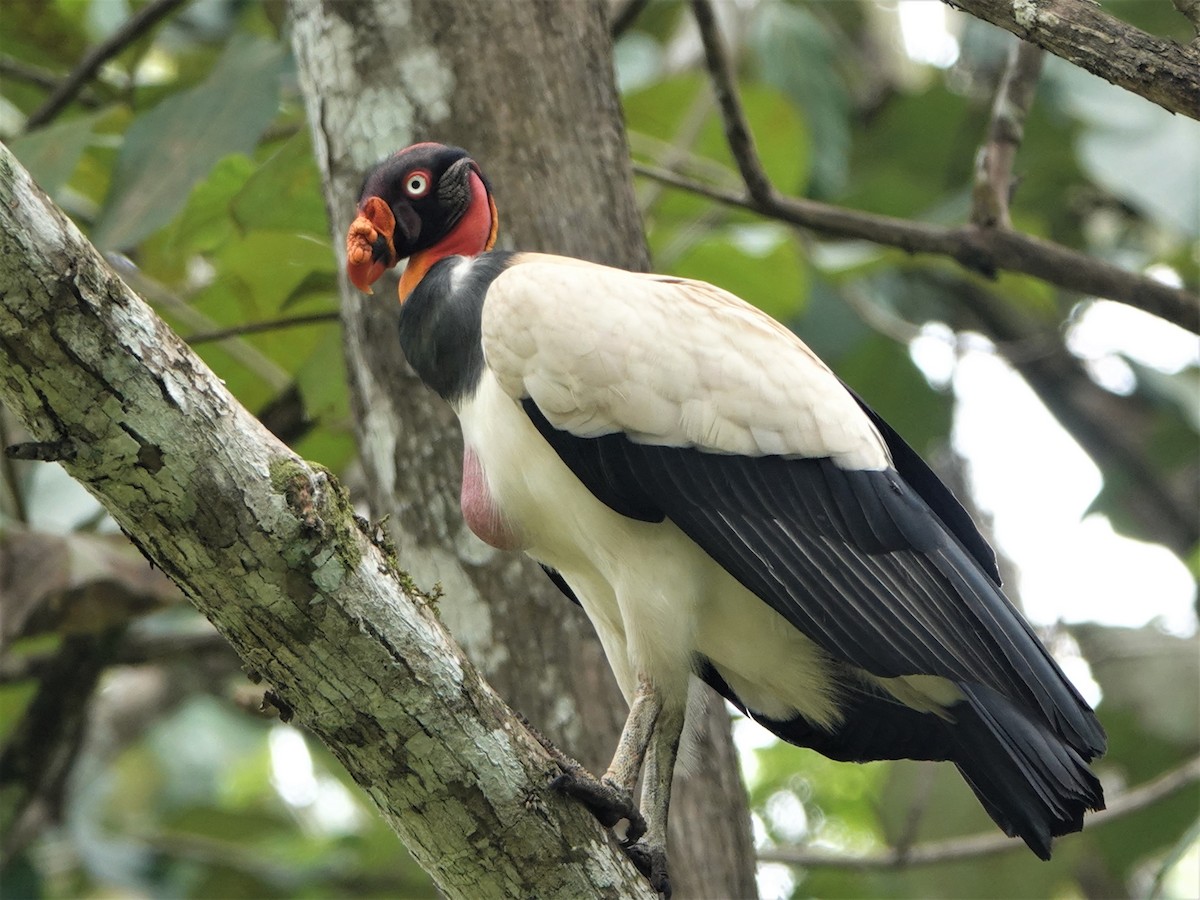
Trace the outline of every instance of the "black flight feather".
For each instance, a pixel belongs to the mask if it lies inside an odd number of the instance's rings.
[[[729,455],[633,442],[620,433],[584,439],[553,428],[531,400],[524,400],[526,412],[556,452],[597,498],[618,512],[651,522],[667,517],[739,581],[834,658],[883,678],[924,673],[990,689],[1041,722],[1087,760],[1104,751],[1105,736],[1095,716],[1000,590],[991,573],[896,470],[870,471],[843,470],[830,460]]]

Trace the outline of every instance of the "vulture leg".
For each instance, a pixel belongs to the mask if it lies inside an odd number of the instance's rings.
[[[667,898],[671,897],[671,884],[668,876],[666,851],[668,818],[673,775],[685,718],[685,709],[666,707],[661,710],[648,751],[643,789],[643,810],[648,823],[644,839],[628,848],[626,852],[649,881],[654,889]]]
[[[625,845],[633,844],[647,831],[646,823],[632,797],[663,706],[659,693],[645,677],[639,677],[639,683],[613,759],[603,777],[597,780],[581,767],[574,767],[555,778],[550,786],[584,804],[604,826],[612,828],[624,820],[628,823],[623,834],[617,834]]]

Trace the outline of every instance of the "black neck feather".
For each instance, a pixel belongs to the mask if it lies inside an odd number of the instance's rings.
[[[485,367],[481,339],[481,323],[483,303],[490,284],[509,263],[513,253],[506,251],[493,251],[471,258],[466,273],[457,273],[456,269],[466,258],[458,256],[448,257],[437,262],[425,275],[402,306],[399,329],[401,346],[410,364],[424,383],[453,405],[470,395],[478,385]]]

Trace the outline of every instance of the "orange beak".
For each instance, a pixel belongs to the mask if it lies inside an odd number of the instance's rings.
[[[396,224],[394,216],[385,201],[372,195],[360,204],[357,216],[350,226],[347,236],[347,273],[352,283],[364,293],[372,294],[371,286],[384,272],[398,261],[394,247],[393,236]]]

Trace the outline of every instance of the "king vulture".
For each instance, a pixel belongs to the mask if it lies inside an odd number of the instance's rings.
[[[911,448],[788,329],[728,292],[704,282],[626,271],[559,256],[494,250],[498,219],[488,180],[465,150],[423,142],[390,155],[367,175],[347,241],[349,279],[363,291],[402,259],[400,345],[418,376],[456,410],[465,440],[461,505],[467,526],[489,545],[530,554],[590,617],[630,710],[614,759],[602,779],[573,768],[554,785],[587,805],[605,825],[627,819],[626,850],[658,891],[669,892],[665,847],[670,785],[693,679],[699,679],[780,738],[839,760],[919,759],[952,761],[998,826],[1049,859],[1052,837],[1080,830],[1085,809],[1103,809],[1103,790],[1086,763],[1105,751],[1105,734],[1092,711],[1002,592],[994,555],[956,499]],[[631,796],[644,775],[641,812]]]

